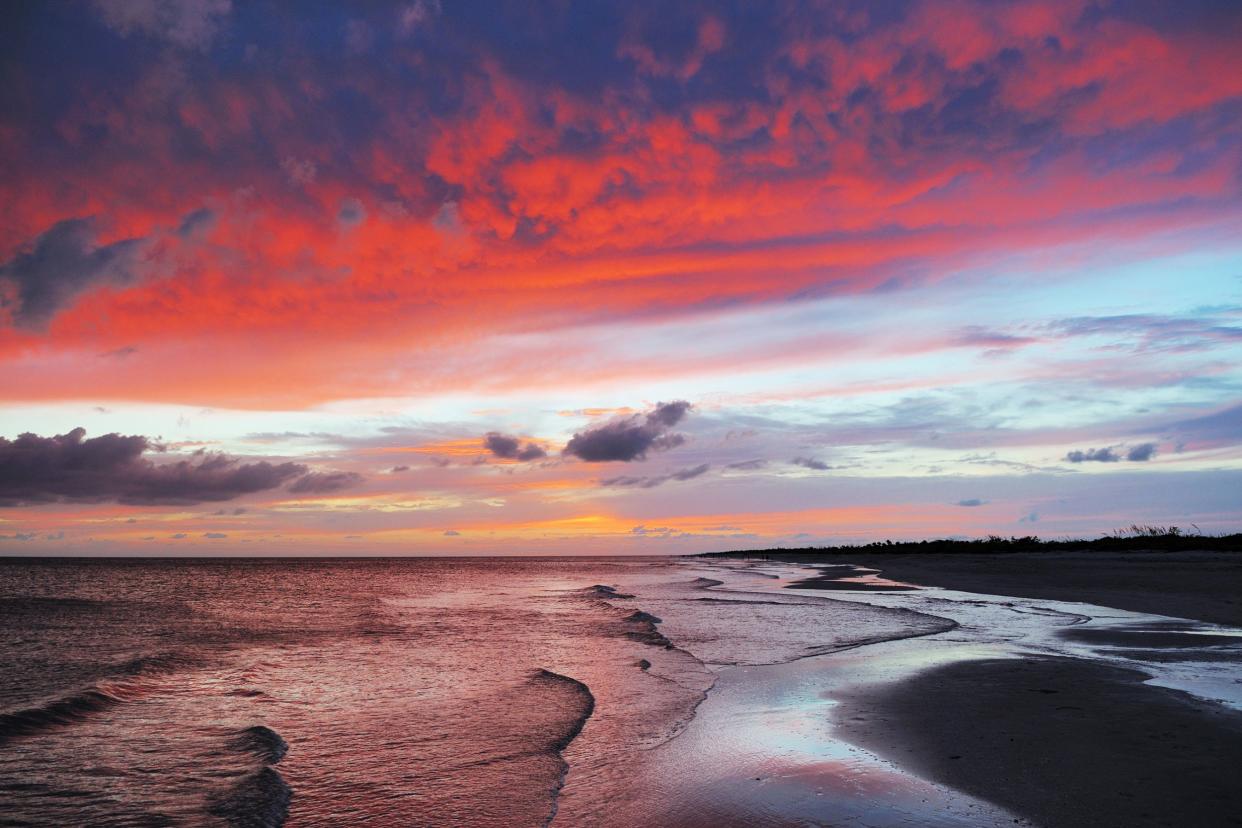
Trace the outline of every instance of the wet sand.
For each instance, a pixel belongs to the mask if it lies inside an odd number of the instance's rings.
[[[1242,553],[1091,553],[1021,553],[982,555],[891,555],[824,556],[824,563],[861,565],[881,570],[884,578],[969,592],[1088,603],[1133,611],[1242,627]],[[801,562],[814,563],[813,557],[790,558]]]
[[[1068,658],[1028,651],[1011,658],[968,659],[931,667],[899,681],[862,684],[833,693],[839,704],[832,716],[837,736],[896,763],[919,776],[999,806],[1040,826],[1242,826],[1242,711],[1148,681],[1148,673],[1089,658]],[[1106,649],[1111,656],[1156,662],[1189,660],[1238,665],[1231,682],[1242,685],[1242,657],[1235,637],[1171,620],[1177,617],[1242,628],[1242,555],[1234,554],[1048,554],[824,556],[825,571],[797,586],[842,590],[849,563],[880,571],[869,577],[992,596],[1074,602],[1170,617],[1145,621],[1064,628],[1058,638]]]
[[[1079,659],[1027,658],[967,661],[934,668],[898,684],[860,687],[838,696],[841,704],[834,714],[838,735],[930,779],[1010,810],[1040,825],[1064,828],[1095,826],[1242,826],[1242,714],[1169,689],[1142,684],[1145,674]]]

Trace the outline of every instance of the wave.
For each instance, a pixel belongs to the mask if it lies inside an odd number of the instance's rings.
[[[561,684],[574,690],[580,706],[579,712],[566,731],[551,743],[550,749],[556,753],[561,763],[561,772],[551,791],[551,807],[545,823],[545,828],[554,821],[558,808],[558,800],[560,792],[564,786],[569,767],[562,753],[579,734],[595,710],[595,698],[586,684],[573,678],[541,668],[535,676],[535,680],[542,680]]]
[[[100,688],[91,688],[84,691],[54,700],[41,706],[0,715],[0,747],[13,739],[76,723],[92,713],[99,712],[122,702],[124,699]]]
[[[667,651],[667,657],[674,659],[673,665],[683,658],[708,677],[702,687],[665,674],[671,664],[664,658],[657,665],[645,658],[639,658],[634,665],[652,679],[674,685],[692,695],[684,714],[670,721],[666,732],[655,742],[644,746],[643,750],[650,750],[680,735],[693,719],[699,705],[707,698],[707,694],[715,682],[715,675],[708,670],[703,660],[688,650],[676,645],[658,629],[657,625],[663,623],[663,619],[640,608],[626,614],[626,609],[609,603],[605,600],[603,604],[611,610],[622,635],[630,640]],[[582,591],[603,599],[614,597],[635,597],[618,593],[611,587],[596,585]],[[703,589],[722,584],[722,581],[706,578],[698,578],[674,583]],[[728,599],[705,598],[700,600],[727,602]]]
[[[280,735],[270,728],[260,725],[254,725],[241,731],[229,742],[229,747],[235,750],[252,754],[268,764],[274,764],[280,761],[287,753],[288,745]]]
[[[207,812],[238,828],[279,828],[286,821],[293,793],[291,787],[272,766],[280,762],[288,751],[288,744],[277,732],[263,725],[255,725],[237,731],[228,744],[229,749],[255,757],[259,764],[254,771],[242,777],[225,793],[212,799]]]
[[[0,714],[0,746],[16,738],[34,735],[50,730],[77,724],[92,714],[144,697],[156,689],[150,679],[185,668],[195,662],[184,656],[174,653],[137,658],[116,666],[109,676],[99,679],[94,685],[31,708]]]
[[[660,618],[644,611],[636,611],[621,619],[626,628],[625,635],[629,639],[653,646],[669,649],[673,649],[674,645],[664,634],[660,632],[656,625],[662,622]]]
[[[638,642],[667,649],[673,649],[673,645],[655,626],[663,621],[656,616],[641,610],[636,610],[619,619],[624,636]],[[598,600],[613,613],[619,614],[625,610],[606,602],[615,599],[633,599],[634,595],[619,592],[615,587],[598,584],[580,590],[581,593]],[[721,583],[705,579],[699,579],[712,583]]]
[[[882,606],[854,600],[840,600],[815,594],[814,602],[840,606],[849,605],[882,611],[888,618],[906,618],[908,626],[901,630],[861,637],[843,642],[808,646],[792,657],[764,663],[783,663],[850,650],[865,646],[941,634],[958,628],[960,624],[952,619],[906,608]],[[692,581],[698,589],[718,594],[767,596],[771,593],[729,589],[721,591],[714,588],[724,584],[720,581],[700,577]],[[713,596],[709,598],[699,597],[695,601],[717,601],[722,604],[737,603],[749,603],[762,604],[771,603],[784,604],[784,601],[753,600],[737,601],[730,599],[717,599]],[[721,660],[714,663],[736,666],[745,662]],[[861,568],[850,565],[836,568],[847,568],[853,571]]]
[[[242,778],[227,794],[215,800],[208,809],[209,813],[226,821],[228,825],[240,828],[279,828],[286,821],[292,796],[292,789],[275,769],[266,765],[255,772]]]
[[[622,593],[613,587],[605,585],[596,584],[584,589],[583,592],[589,595],[596,597],[610,599],[629,599],[634,597],[632,594]]]
[[[550,745],[550,749],[559,752],[563,750],[581,731],[593,713],[595,706],[595,698],[586,684],[573,678],[544,669],[540,669],[536,674],[536,678],[562,684],[574,690],[579,702],[581,709],[564,734],[555,739]]]

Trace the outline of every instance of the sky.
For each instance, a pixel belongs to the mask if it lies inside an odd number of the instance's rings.
[[[937,537],[1092,536],[1140,522],[1213,532],[1242,531],[1242,5],[1230,1],[1076,0],[841,2],[524,2],[278,3],[219,0],[102,0],[6,5],[0,64],[0,555],[656,554]]]

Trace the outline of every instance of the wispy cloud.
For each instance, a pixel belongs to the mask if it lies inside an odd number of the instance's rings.
[[[600,485],[607,487],[626,487],[653,488],[670,481],[685,481],[701,476],[710,470],[710,464],[702,464],[697,466],[683,469],[661,475],[649,476],[619,476],[600,480]]]

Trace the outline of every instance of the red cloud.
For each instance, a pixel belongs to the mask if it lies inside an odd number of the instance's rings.
[[[14,400],[95,394],[256,404],[275,398],[303,402],[339,395],[383,393],[413,352],[469,353],[482,337],[593,319],[688,313],[725,303],[760,303],[803,294],[871,290],[900,271],[938,274],[999,251],[1018,253],[1091,239],[1106,242],[1195,224],[1238,211],[1240,155],[1226,114],[1242,95],[1237,15],[1213,26],[1160,27],[1115,15],[1088,14],[1085,2],[1030,2],[1005,5],[922,3],[904,20],[878,23],[859,13],[795,26],[753,59],[756,84],[738,89],[723,83],[721,66],[751,44],[733,20],[700,15],[681,50],[657,50],[638,21],[621,33],[615,52],[626,71],[589,94],[545,77],[520,76],[481,42],[471,65],[453,75],[411,47],[388,64],[357,62],[346,78],[298,53],[288,73],[261,66],[179,79],[153,64],[124,92],[86,77],[54,122],[71,154],[52,160],[18,119],[0,128],[0,149],[9,162],[0,190],[6,203],[22,205],[0,231],[0,267],[19,261],[60,221],[98,217],[97,248],[129,238],[154,239],[141,279],[92,282],[50,320],[47,333],[0,329],[0,355]],[[80,355],[136,346],[139,356],[102,375]],[[217,219],[194,237],[175,234],[183,218],[207,206]],[[409,383],[472,382],[472,377],[418,374]],[[676,107],[655,100],[670,88],[681,90]],[[349,224],[337,220],[342,203],[358,204]]]

